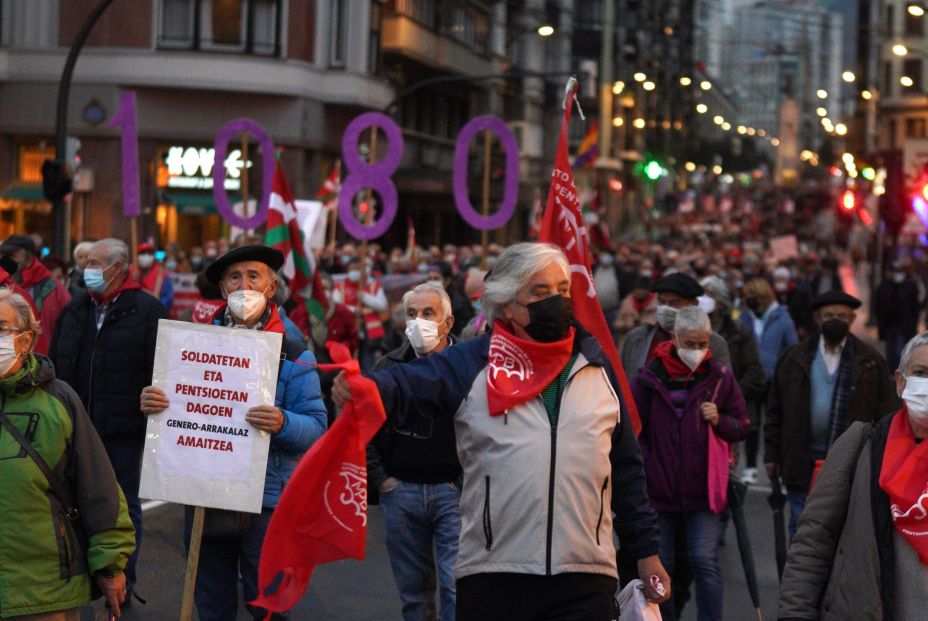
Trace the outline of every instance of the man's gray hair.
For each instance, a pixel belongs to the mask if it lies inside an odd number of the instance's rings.
[[[452,316],[452,309],[450,297],[440,282],[436,281],[428,281],[418,285],[404,294],[402,300],[404,310],[406,309],[409,299],[413,294],[420,293],[431,293],[439,295],[441,302],[442,311],[445,318]]]
[[[711,331],[711,323],[709,318],[705,311],[697,305],[692,306],[688,306],[678,310],[674,326],[674,333],[679,336],[685,332],[706,332]]]
[[[905,375],[908,375],[908,368],[911,356],[917,348],[928,344],[928,331],[926,331],[917,335],[908,341],[901,354],[898,370]]]
[[[77,244],[74,248],[72,254],[72,258],[76,263],[78,254],[82,252],[85,253],[89,252],[94,243],[90,241],[82,241]]]
[[[94,243],[92,248],[99,246],[104,247],[106,251],[107,263],[111,265],[117,262],[121,263],[124,267],[123,271],[128,271],[130,267],[129,258],[129,249],[126,243],[121,240],[114,238],[106,238]]]
[[[514,301],[519,291],[528,284],[533,275],[553,262],[560,266],[569,280],[571,272],[568,261],[561,249],[551,244],[527,242],[522,242],[509,247],[500,254],[484,282],[481,304],[488,325],[492,326],[494,321],[502,317],[502,307]]]

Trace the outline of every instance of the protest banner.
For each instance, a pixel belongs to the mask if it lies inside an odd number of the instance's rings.
[[[152,384],[165,391],[171,404],[163,413],[149,417],[140,488],[140,497],[204,507],[260,513],[270,436],[245,422],[245,414],[252,406],[274,404],[282,334],[252,330],[242,330],[167,320],[161,320],[159,324]]]
[[[778,262],[799,257],[798,241],[795,235],[786,235],[771,239],[769,243],[771,252],[773,256]]]

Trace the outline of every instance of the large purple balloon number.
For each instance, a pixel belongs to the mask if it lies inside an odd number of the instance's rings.
[[[244,229],[253,229],[261,225],[267,217],[275,163],[275,159],[273,143],[267,131],[256,121],[246,118],[239,118],[229,122],[220,129],[216,136],[214,145],[215,153],[213,171],[213,195],[219,213],[232,225]],[[243,132],[251,134],[257,141],[260,147],[262,163],[261,199],[257,213],[247,218],[240,216],[234,212],[229,204],[225,189],[226,161],[228,143]],[[240,174],[248,174],[246,161]]]
[[[389,228],[396,215],[398,199],[396,188],[391,179],[392,175],[399,166],[403,151],[403,143],[401,130],[391,118],[382,113],[370,112],[356,117],[349,125],[344,134],[342,144],[342,155],[349,173],[344,180],[339,196],[338,204],[340,221],[348,233],[359,240],[371,240],[382,236]],[[357,220],[354,214],[353,201],[358,192],[369,187],[380,195],[383,207],[380,217],[372,226],[367,226]],[[386,156],[379,163],[370,163],[364,160],[358,152],[358,145],[362,132],[371,127],[379,127],[387,137]]]
[[[519,165],[519,152],[515,136],[509,127],[499,118],[491,115],[484,115],[473,119],[463,127],[456,144],[455,153],[453,183],[455,203],[460,214],[471,226],[479,230],[492,230],[503,226],[511,217],[516,207],[518,195]],[[502,204],[494,214],[486,216],[481,215],[473,207],[468,196],[468,154],[470,142],[475,135],[484,130],[489,130],[496,134],[502,145],[506,158],[506,168],[504,180],[504,194]]]
[[[133,90],[122,93],[118,110],[108,124],[112,127],[118,127],[121,131],[121,156],[123,188],[124,214],[129,217],[136,217],[141,213],[139,182],[139,165],[136,102],[136,95]]]

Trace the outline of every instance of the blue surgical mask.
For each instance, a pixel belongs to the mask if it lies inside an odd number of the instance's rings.
[[[106,289],[109,284],[104,277],[104,272],[106,268],[86,268],[84,272],[84,279],[85,285],[88,291],[93,293],[102,294]]]

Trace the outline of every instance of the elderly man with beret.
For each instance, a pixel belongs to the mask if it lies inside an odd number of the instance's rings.
[[[873,422],[893,411],[897,403],[886,361],[877,351],[849,332],[862,301],[840,291],[834,290],[817,296],[812,303],[819,331],[782,352],[773,376],[764,428],[764,461],[770,479],[781,477],[787,488],[791,511],[790,534],[794,534],[809,491],[816,465],[822,462],[831,446],[853,422]]]
[[[239,575],[242,581],[245,602],[257,598],[257,570],[263,540],[274,509],[300,458],[326,429],[327,419],[313,354],[298,344],[283,338],[275,405],[253,406],[244,419],[257,429],[270,433],[271,440],[266,472],[262,513],[254,516],[238,515],[233,528],[210,533],[209,523],[218,524],[225,515],[208,512],[196,583],[195,598],[200,621],[223,621],[236,618]],[[264,246],[250,245],[235,249],[215,261],[206,270],[206,278],[219,287],[226,304],[217,311],[210,322],[214,325],[284,334],[284,328],[277,307],[271,301],[277,286],[276,272],[283,264],[283,255],[277,250]],[[142,411],[148,415],[157,415],[169,406],[167,395],[158,388],[149,385],[142,393]],[[250,615],[255,619],[264,619],[267,611],[247,605]],[[269,619],[284,619],[288,617],[274,614]],[[189,534],[190,511],[188,511],[187,538]]]

